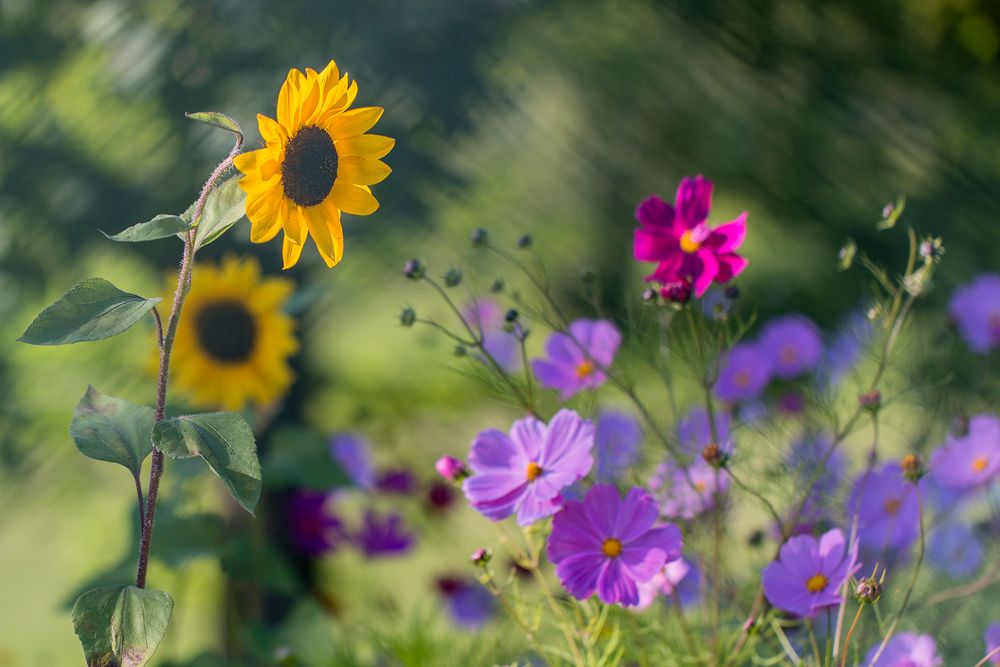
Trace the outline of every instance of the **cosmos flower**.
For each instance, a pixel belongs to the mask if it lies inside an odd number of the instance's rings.
[[[823,348],[821,333],[812,321],[802,315],[787,315],[773,320],[763,327],[759,339],[759,346],[769,358],[773,374],[784,379],[790,379],[817,367],[822,358]]]
[[[497,604],[493,595],[477,582],[455,577],[440,577],[437,582],[437,587],[445,601],[448,614],[452,621],[458,626],[464,629],[471,630],[479,628],[487,622],[495,615]]]
[[[583,502],[570,502],[555,516],[547,548],[548,559],[556,565],[556,573],[566,590],[577,599],[584,600],[595,594],[606,604],[636,605],[639,601],[638,584],[648,582],[669,562],[680,558],[682,543],[681,531],[674,525],[657,525],[658,511],[656,501],[644,490],[633,487],[623,500],[613,485],[595,485],[587,494]]]
[[[639,261],[658,262],[658,268],[646,279],[668,285],[690,281],[696,297],[702,296],[713,282],[724,283],[742,272],[748,261],[734,252],[742,245],[746,232],[746,212],[742,213],[737,219],[712,229],[706,223],[711,203],[712,182],[698,175],[696,178],[683,178],[676,193],[675,206],[671,206],[657,196],[651,196],[637,206],[635,215],[641,226],[634,233],[634,257]]]
[[[758,344],[746,342],[735,345],[726,355],[714,389],[716,396],[723,400],[733,402],[742,401],[757,397],[770,380],[772,371],[770,360]]]
[[[650,482],[649,487],[659,500],[662,515],[669,518],[692,519],[713,506],[716,494],[724,494],[729,488],[729,475],[723,470],[718,470],[709,465],[705,460],[699,457],[690,465],[685,468],[670,464],[662,464],[657,470]]]
[[[623,412],[604,411],[599,416],[595,436],[596,480],[600,483],[610,483],[620,478],[627,468],[635,462],[642,439],[642,429],[634,416]]]
[[[394,495],[408,495],[414,493],[417,487],[417,483],[412,473],[405,469],[399,468],[383,471],[378,477],[376,484],[376,489],[382,493]]]
[[[403,527],[401,515],[394,513],[390,513],[384,517],[380,517],[372,510],[367,510],[364,514],[362,527],[354,537],[355,542],[360,550],[368,557],[388,555],[397,555],[407,552],[412,546],[416,538]]]
[[[649,581],[638,585],[639,591],[639,602],[634,609],[641,610],[650,607],[660,595],[668,596],[676,596],[678,604],[685,608],[698,602],[700,591],[700,571],[696,565],[681,558],[670,562]]]
[[[716,410],[714,416],[715,432],[718,442],[713,442],[707,411],[700,407],[693,407],[678,424],[678,443],[681,450],[692,455],[699,455],[709,443],[718,445],[722,451],[728,454],[732,453],[734,445],[730,432],[730,418],[729,413],[723,410]]]
[[[967,432],[962,436],[949,435],[944,445],[935,450],[931,458],[931,470],[936,481],[946,487],[968,489],[981,486],[989,483],[1000,475],[1000,419],[992,415],[982,414],[969,419]]]
[[[856,569],[857,545],[847,545],[843,533],[835,528],[823,534],[819,539],[806,535],[797,536],[790,539],[781,547],[778,560],[772,563],[764,570],[762,582],[766,597],[773,606],[799,616],[812,617],[820,611],[841,603],[840,588]]]
[[[986,646],[986,656],[1000,649],[1000,620],[990,624],[987,628],[984,635],[984,639]],[[1000,651],[991,657],[989,664],[996,665],[1000,665]]]
[[[521,366],[520,344],[514,335],[504,330],[503,326],[505,322],[504,312],[496,301],[486,298],[477,298],[463,309],[463,317],[477,333],[481,333],[484,350],[508,373],[513,373],[519,370]]]
[[[331,456],[343,469],[356,487],[365,490],[371,490],[375,484],[375,472],[370,451],[366,443],[359,435],[344,433],[335,435],[330,439],[329,446]]]
[[[393,148],[394,139],[367,133],[384,113],[381,107],[363,107],[349,110],[358,92],[357,83],[341,75],[335,63],[331,61],[322,72],[290,70],[278,96],[276,120],[258,114],[259,131],[266,144],[264,148],[235,156],[234,165],[243,175],[238,184],[247,194],[245,209],[251,224],[251,242],[268,242],[284,230],[283,259],[286,270],[296,264],[308,237],[312,237],[324,261],[332,268],[344,256],[341,212],[357,215],[370,215],[379,206],[369,187],[385,179],[392,170],[381,160]]]
[[[294,320],[284,312],[284,307],[293,290],[293,283],[287,279],[262,277],[259,263],[253,258],[242,259],[229,256],[219,266],[206,261],[195,266],[190,290],[186,298],[184,316],[179,321],[174,341],[171,370],[172,384],[187,395],[195,407],[240,410],[249,405],[264,406],[272,403],[285,395],[294,377],[288,360],[300,348],[294,333]],[[174,286],[168,283],[166,294],[173,294]]]
[[[509,435],[494,429],[481,432],[474,439],[468,462],[473,474],[462,482],[462,488],[471,506],[496,522],[516,513],[518,524],[524,526],[555,513],[561,504],[560,491],[584,477],[594,464],[591,454],[594,442],[594,426],[590,421],[581,419],[575,412],[563,408],[547,424],[531,417],[514,422]]]
[[[986,273],[978,276],[968,284],[956,290],[952,297],[949,307],[949,313],[956,323],[962,337],[973,352],[980,354],[986,354],[1000,342],[1000,275],[993,273]]]
[[[983,547],[972,528],[961,522],[943,524],[931,534],[927,549],[927,558],[936,568],[952,577],[959,578],[970,576],[977,571],[983,560]]]
[[[856,478],[848,504],[850,516],[858,515],[859,544],[864,552],[875,554],[905,550],[917,539],[919,532],[919,507],[915,486],[905,480],[899,463],[888,463],[867,473]]]
[[[328,494],[302,490],[294,493],[288,501],[287,512],[287,524],[290,537],[295,548],[306,555],[317,556],[332,550],[347,537],[343,522],[331,511]]]
[[[871,647],[865,658],[864,664],[870,667],[937,667],[944,664],[942,658],[938,656],[935,641],[930,635],[907,632],[900,632],[891,638],[877,662],[872,662],[877,652],[881,641]]]
[[[547,359],[536,359],[532,361],[532,368],[540,383],[547,388],[558,390],[562,400],[566,400],[583,389],[595,389],[604,383],[606,376],[603,370],[611,366],[621,341],[621,335],[613,324],[605,320],[589,320],[581,319],[570,323],[569,334],[556,332],[551,335],[546,344]]]

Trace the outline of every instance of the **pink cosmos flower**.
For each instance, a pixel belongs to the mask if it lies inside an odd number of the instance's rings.
[[[603,384],[606,378],[605,369],[611,366],[621,341],[621,334],[613,324],[605,320],[578,319],[569,324],[569,333],[556,332],[551,335],[546,344],[547,359],[536,359],[532,361],[532,368],[541,385],[559,391],[560,398],[565,401],[583,389],[595,389]]]
[[[656,195],[651,196],[638,205],[635,215],[642,227],[634,232],[634,256],[638,261],[659,262],[658,268],[646,279],[665,285],[677,285],[690,281],[696,297],[702,296],[713,282],[724,283],[741,273],[747,265],[747,260],[735,253],[743,242],[746,234],[746,211],[731,222],[710,229],[706,223],[711,203],[712,182],[700,176],[683,178],[676,193],[675,205],[671,206]]]

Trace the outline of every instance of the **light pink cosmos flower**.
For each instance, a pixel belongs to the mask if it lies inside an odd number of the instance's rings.
[[[638,261],[659,262],[658,268],[646,279],[666,286],[690,282],[697,297],[702,296],[713,282],[725,283],[743,271],[748,261],[734,252],[743,243],[746,233],[746,211],[734,220],[714,228],[709,228],[706,223],[711,203],[712,182],[700,176],[684,178],[679,185],[673,207],[654,194],[638,205],[635,216],[642,226],[634,232],[634,256]]]

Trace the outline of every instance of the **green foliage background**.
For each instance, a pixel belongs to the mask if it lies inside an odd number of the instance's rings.
[[[356,428],[370,433],[381,459],[427,471],[441,450],[459,454],[483,423],[508,420],[509,410],[450,364],[447,346],[432,336],[399,329],[394,318],[403,305],[442,314],[398,276],[403,260],[419,255],[439,274],[452,264],[473,265],[487,278],[497,269],[466,249],[469,230],[486,226],[498,243],[531,232],[564,299],[577,299],[576,276],[585,267],[599,270],[606,300],[621,313],[638,292],[640,270],[629,258],[633,206],[650,191],[669,196],[684,174],[704,173],[716,182],[715,221],[750,210],[749,269],[740,284],[761,314],[797,309],[832,327],[869,293],[862,274],[834,275],[835,250],[850,235],[887,263],[903,252],[872,231],[882,205],[900,191],[908,196],[907,221],[925,232],[943,234],[949,252],[929,306],[940,308],[955,285],[1000,263],[1000,125],[1000,9],[986,0],[651,1],[647,0],[488,0],[328,2],[238,0],[1,0],[0,5],[0,508],[0,665],[70,664],[79,655],[64,603],[79,584],[121,559],[130,541],[131,481],[116,468],[82,460],[66,434],[72,408],[90,382],[108,394],[150,404],[154,387],[146,369],[152,338],[148,327],[114,340],[55,350],[31,348],[13,342],[39,309],[84,277],[101,275],[127,291],[155,296],[180,252],[172,242],[117,246],[101,237],[158,214],[186,210],[209,170],[229,149],[230,136],[184,119],[183,112],[206,109],[229,113],[255,138],[255,113],[271,114],[287,68],[323,65],[330,57],[360,81],[360,102],[387,108],[378,131],[397,138],[390,179],[375,189],[383,207],[374,217],[347,219],[345,262],[328,272],[312,248],[291,274],[314,298],[300,328],[306,351],[296,362],[300,379],[279,419],[325,430]],[[162,566],[150,575],[182,605],[159,659],[184,659],[216,647],[226,609],[213,559],[186,560],[182,576]],[[365,608],[434,610],[428,578],[448,558],[460,568],[465,552],[439,543],[405,562],[366,566],[365,585],[344,589]],[[250,247],[245,222],[203,254],[256,253],[268,271],[280,268],[280,244]],[[212,511],[222,503],[207,485],[197,503]]]

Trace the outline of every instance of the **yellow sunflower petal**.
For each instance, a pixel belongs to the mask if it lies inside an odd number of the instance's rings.
[[[359,156],[346,156],[339,159],[338,166],[337,180],[356,185],[369,185],[376,184],[384,180],[391,172],[391,168],[381,160],[375,159],[369,159]]]
[[[316,244],[320,254],[326,263],[331,268],[339,262],[343,254],[343,245],[342,232],[335,237],[332,232],[334,227],[340,233],[339,212],[331,206],[321,204],[316,206],[303,209],[309,232]]]
[[[313,124],[315,113],[319,106],[321,92],[317,79],[309,80],[303,82],[301,101],[296,111],[296,116],[295,126],[297,129],[304,126]]]
[[[248,194],[246,205],[246,214],[251,223],[250,240],[255,243],[262,243],[272,240],[282,228],[281,220],[279,215],[280,201],[280,194],[271,191],[260,194]]]
[[[380,205],[368,189],[363,186],[342,183],[338,180],[333,186],[329,196],[334,206],[346,213],[357,215],[368,215],[375,212]]]
[[[364,134],[357,136],[339,140],[335,144],[339,156],[361,156],[369,158],[381,158],[388,154],[394,146],[396,140],[380,135]]]
[[[299,70],[293,68],[289,72],[284,83],[280,89],[277,107],[277,119],[291,134],[298,128],[294,123],[297,109],[299,105],[299,88],[304,76]]]
[[[284,127],[277,121],[261,114],[257,115],[259,133],[268,145],[272,144],[282,146],[288,141],[288,134]]]
[[[361,135],[373,127],[381,116],[384,110],[380,107],[361,107],[336,115],[325,124],[326,129],[335,141]]]
[[[283,269],[288,269],[294,266],[298,261],[302,251],[302,245],[294,243],[286,234],[283,241]]]
[[[301,215],[299,206],[283,198],[281,201],[279,214],[282,224],[286,236],[291,238],[292,242],[301,247],[304,245],[307,232],[306,227]]]
[[[250,151],[237,155],[234,159],[233,163],[236,168],[244,174],[250,174],[255,171],[259,170],[259,164],[261,164],[272,156],[272,151],[266,148]]]

